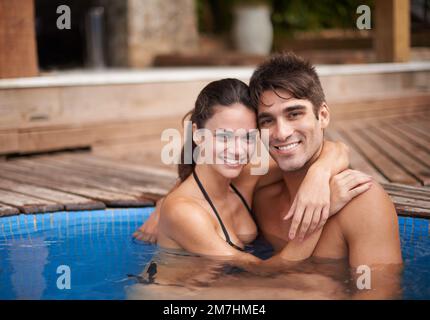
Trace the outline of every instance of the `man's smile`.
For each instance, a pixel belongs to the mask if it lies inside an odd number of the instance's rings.
[[[272,150],[273,148],[275,152],[279,154],[286,155],[294,152],[294,150],[298,148],[301,144],[301,143],[300,139],[299,141],[295,141],[293,142],[280,144],[272,145]]]

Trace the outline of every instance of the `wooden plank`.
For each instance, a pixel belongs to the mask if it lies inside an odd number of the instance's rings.
[[[108,159],[103,159],[85,156],[73,157],[66,155],[61,155],[54,157],[49,157],[42,158],[45,162],[76,169],[82,171],[92,173],[96,172],[110,176],[120,178],[124,178],[131,181],[142,183],[155,182],[160,186],[165,186],[170,187],[176,182],[176,174],[166,170],[151,166],[136,165],[127,163],[122,164],[114,160]]]
[[[350,147],[350,164],[351,168],[361,171],[370,175],[375,178],[379,182],[388,182],[388,180],[374,167],[370,164],[368,160],[357,151],[354,146],[350,144],[350,143],[339,131],[334,129],[329,129],[331,130],[326,133],[330,140],[343,142]]]
[[[83,164],[92,164],[96,166],[104,167],[110,169],[127,171],[136,174],[140,175],[144,175],[148,177],[152,177],[157,180],[161,178],[167,181],[171,182],[175,181],[177,177],[177,173],[173,171],[147,165],[138,165],[130,163],[121,163],[117,161],[103,157],[96,156],[90,155],[81,156],[77,154],[68,154],[63,156],[65,158],[69,158],[79,162]]]
[[[62,204],[66,210],[72,211],[81,210],[86,210],[103,209],[106,207],[103,202],[97,201],[80,196],[74,195],[67,193],[55,190],[37,186],[25,183],[19,183],[9,179],[0,178],[0,189],[24,194],[28,195],[42,199],[48,200]]]
[[[38,213],[59,211],[63,210],[64,206],[58,203],[33,197],[26,195],[16,193],[0,189],[0,202],[17,208],[23,213]]]
[[[417,187],[408,185],[393,183],[383,183],[384,188],[387,190],[402,191],[407,192],[411,194],[414,194],[430,198],[430,188],[426,187]]]
[[[375,20],[379,22],[376,25],[374,39],[374,46],[378,62],[407,62],[410,58],[410,1],[392,0],[387,0],[383,1],[375,1]]]
[[[413,158],[409,156],[388,141],[384,139],[373,130],[371,129],[361,130],[361,134],[365,137],[371,139],[374,143],[378,145],[382,153],[383,153],[393,161],[403,168],[409,173],[419,180],[423,185],[430,185],[430,171],[428,167],[417,161]]]
[[[8,78],[38,76],[36,45],[35,26],[34,0],[22,0],[20,1],[0,1],[0,78]]]
[[[415,145],[410,143],[409,139],[408,139],[403,135],[393,131],[383,125],[378,126],[373,129],[383,136],[393,144],[397,144],[398,146],[402,148],[412,157],[426,165],[430,164],[430,153],[426,151],[426,150]]]
[[[404,197],[392,195],[391,197],[395,203],[403,205],[406,205],[411,207],[416,208],[426,209],[430,211],[429,201],[418,200],[416,199],[412,199]]]
[[[108,170],[103,168],[64,161],[54,158],[56,159],[43,159],[43,164],[48,165],[66,172],[74,172],[78,175],[87,179],[91,179],[95,181],[102,181],[107,184],[120,188],[126,188],[129,190],[136,191],[139,197],[141,193],[158,197],[166,194],[170,190],[173,185],[172,184],[168,185],[161,180],[157,181],[149,178],[143,175],[137,175],[134,173],[112,170]]]
[[[430,127],[430,125],[428,122],[426,128],[420,128],[421,125],[418,123],[414,121],[409,122],[408,120],[408,122],[398,123],[397,126],[399,126],[404,129],[412,132],[416,135],[422,137],[428,141],[430,140],[430,135],[428,131]],[[430,145],[430,142],[427,143]]]
[[[428,195],[421,195],[413,193],[403,191],[386,189],[387,193],[391,196],[396,196],[406,198],[413,200],[419,200],[426,201],[427,203],[427,207],[430,208],[430,199]]]
[[[425,209],[413,207],[406,205],[400,204],[396,204],[396,210],[399,216],[405,216],[417,218],[423,218],[430,219],[430,211],[429,209]]]
[[[141,199],[126,195],[99,189],[92,187],[85,186],[70,182],[68,183],[64,183],[56,181],[52,181],[50,178],[31,175],[26,171],[8,171],[3,169],[0,172],[0,176],[5,178],[24,183],[28,183],[69,193],[101,201],[110,207],[142,207],[154,205],[153,201],[149,201],[146,199]]]
[[[409,141],[409,142],[414,144],[419,147],[424,149],[429,152],[430,152],[430,150],[429,141],[421,136],[421,135],[414,134],[413,132],[392,124],[385,121],[382,121],[383,125],[391,129],[392,130],[404,135]]]
[[[6,216],[19,214],[20,212],[18,208],[10,206],[0,203],[0,216]]]
[[[127,187],[124,183],[118,182],[114,185],[107,183],[103,176],[96,179],[89,179],[72,170],[56,168],[35,160],[27,160],[21,159],[13,161],[13,163],[9,162],[0,164],[0,168],[4,167],[17,172],[22,172],[46,179],[53,182],[58,182],[67,184],[72,183],[77,185],[95,188],[106,191],[112,192],[127,198],[132,199],[143,198],[142,193],[127,188]]]
[[[395,163],[391,159],[379,151],[375,146],[370,143],[361,135],[354,130],[346,128],[342,128],[342,132],[348,139],[351,143],[355,145],[368,160],[371,163],[381,171],[390,181],[395,182],[414,185],[418,185],[419,183],[416,179],[407,173],[403,170]]]
[[[19,148],[18,139],[18,130],[8,132],[4,133],[0,133],[0,154],[6,154],[11,153],[18,152]]]

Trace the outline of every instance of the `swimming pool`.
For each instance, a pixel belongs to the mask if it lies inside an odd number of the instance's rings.
[[[0,218],[0,299],[126,299],[126,288],[136,284],[137,280],[127,275],[139,275],[157,251],[156,246],[143,244],[133,240],[130,235],[149,215],[154,208],[133,208],[77,212],[62,212],[31,215],[22,215]],[[399,217],[399,221],[403,255],[405,262],[402,285],[404,299],[430,299],[430,229],[429,220]]]

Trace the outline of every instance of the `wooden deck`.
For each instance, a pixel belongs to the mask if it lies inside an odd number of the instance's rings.
[[[83,210],[102,209],[108,207],[133,207],[152,206],[155,200],[164,195],[175,182],[176,176],[173,168],[163,168],[159,161],[161,143],[158,136],[154,134],[152,139],[136,139],[110,146],[95,145],[91,152],[75,152],[12,158],[0,162],[0,216],[24,213],[38,213],[65,210]],[[430,218],[430,133],[428,129],[430,121],[430,103],[429,94],[413,98],[402,98],[368,101],[331,106],[332,124],[326,135],[329,139],[344,141],[351,147],[351,167],[370,174],[381,183],[390,195],[400,215]],[[172,126],[178,124],[172,120]]]

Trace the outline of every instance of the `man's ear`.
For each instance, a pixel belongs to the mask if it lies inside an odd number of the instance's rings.
[[[328,127],[330,120],[330,114],[328,106],[325,102],[321,105],[319,112],[319,117],[321,125],[321,128],[324,129]]]

